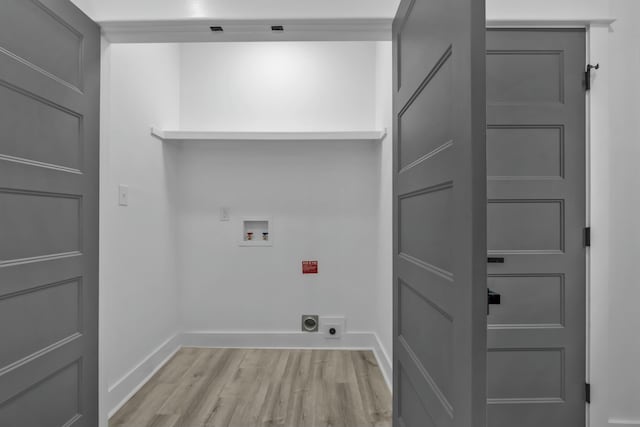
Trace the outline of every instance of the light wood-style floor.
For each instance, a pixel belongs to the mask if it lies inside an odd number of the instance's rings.
[[[183,348],[124,406],[110,420],[110,427],[259,427],[267,426],[292,427],[363,427],[368,426],[391,427],[391,396],[372,351],[245,349],[207,349]]]

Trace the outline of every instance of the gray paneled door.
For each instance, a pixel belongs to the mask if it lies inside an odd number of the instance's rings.
[[[482,427],[486,421],[486,347],[487,319],[486,232],[485,71],[485,3],[481,0],[402,0],[394,25],[394,351],[393,358],[394,386],[394,426],[399,427]]]
[[[98,184],[100,35],[98,27],[67,0],[1,0],[0,5],[0,427],[56,427],[60,426],[95,427],[98,423],[98,337],[97,333],[98,293]]]
[[[491,263],[488,268],[489,288],[501,294],[501,305],[491,306],[488,337],[488,418],[490,427],[554,427],[585,426],[585,252],[583,234],[585,223],[585,32],[580,30],[493,30],[487,34],[487,92],[488,232],[488,247],[491,258],[504,258],[504,263]]]

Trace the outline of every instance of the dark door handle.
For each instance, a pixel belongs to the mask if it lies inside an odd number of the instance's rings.
[[[489,289],[488,290],[488,304],[491,305],[500,305],[501,303],[501,294],[495,292]]]
[[[503,257],[488,257],[487,260],[488,263],[498,263],[502,264],[505,263],[505,258]]]
[[[499,305],[501,302],[501,295],[489,289],[487,289],[488,294],[487,303],[487,315],[491,314],[490,313],[490,305]]]

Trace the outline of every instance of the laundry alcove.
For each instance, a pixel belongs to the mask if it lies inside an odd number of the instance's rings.
[[[102,350],[108,411],[113,413],[156,367],[180,346],[373,348],[385,374],[390,377],[391,331],[391,138],[391,43],[384,42],[274,42],[109,44],[103,52],[101,179],[101,282],[110,284],[101,289]],[[345,331],[340,339],[327,340],[321,333],[302,333],[299,326],[302,314],[345,318]],[[268,221],[269,245],[240,245],[243,220]],[[319,275],[303,275],[300,263],[310,260],[319,261]],[[117,186],[129,186],[129,206],[118,206]],[[223,208],[229,213],[228,222],[221,214]]]

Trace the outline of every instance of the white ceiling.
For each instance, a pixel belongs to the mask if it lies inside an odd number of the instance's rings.
[[[169,21],[192,19],[231,20],[307,20],[366,19],[393,18],[400,0],[71,0],[93,19],[99,22],[116,21],[165,20]]]

